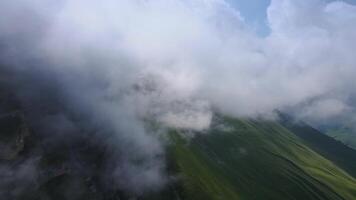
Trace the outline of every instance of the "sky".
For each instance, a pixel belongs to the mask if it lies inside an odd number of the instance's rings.
[[[268,26],[267,17],[267,9],[270,4],[270,0],[227,0],[230,4],[240,11],[241,15],[252,28],[254,30],[261,36],[265,36],[269,34],[270,30]],[[356,0],[342,0],[345,2],[353,4],[356,4]],[[323,0],[326,2],[331,2],[336,0]]]

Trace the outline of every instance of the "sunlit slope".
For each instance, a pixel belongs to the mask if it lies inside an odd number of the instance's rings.
[[[229,199],[264,200],[269,199],[274,200],[281,199],[285,200],[290,199],[302,200],[313,199],[329,199],[333,200],[342,199],[356,199],[356,180],[331,162],[314,151],[300,138],[278,123],[247,120],[241,120],[229,118],[221,118],[216,120],[212,128],[206,133],[200,134],[189,140],[176,130],[172,135],[173,145],[172,150],[176,163],[177,169],[182,178],[182,193],[184,199]]]
[[[343,169],[348,173],[354,177],[356,177],[356,151],[350,147],[335,139],[324,134],[302,122],[296,123],[290,120],[282,120],[281,123],[292,132],[300,138],[302,139],[305,144],[316,152],[328,159]]]

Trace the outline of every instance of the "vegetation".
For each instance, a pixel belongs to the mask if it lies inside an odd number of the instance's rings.
[[[311,142],[306,141],[290,131],[287,127],[275,122],[246,120],[242,120],[224,117],[218,117],[215,121],[212,128],[206,133],[197,135],[192,139],[185,139],[184,132],[180,131],[172,131],[171,136],[173,142],[172,152],[177,164],[178,170],[182,177],[183,195],[186,199],[244,199],[248,200],[261,199],[284,199],[356,199],[356,180],[342,169],[313,150]],[[335,156],[344,156],[340,154]]]

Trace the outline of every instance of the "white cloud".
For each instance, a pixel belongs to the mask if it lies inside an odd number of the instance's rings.
[[[222,0],[115,0],[97,1],[93,0],[61,1],[54,6],[48,1],[38,1],[33,5],[26,0],[9,1],[0,1],[0,11],[2,15],[0,22],[0,41],[11,47],[3,49],[8,60],[16,61],[21,69],[28,67],[28,60],[22,57],[29,57],[35,60],[40,60],[42,64],[36,67],[36,76],[44,76],[50,74],[54,80],[60,83],[70,102],[94,115],[113,128],[121,137],[134,143],[133,149],[150,149],[143,152],[137,151],[138,156],[161,155],[159,142],[147,134],[140,124],[142,118],[152,117],[170,126],[197,129],[209,127],[212,112],[210,108],[235,116],[270,116],[275,109],[283,110],[288,109],[300,110],[310,118],[325,118],[337,116],[345,110],[353,109],[356,104],[352,101],[355,97],[354,77],[356,73],[356,58],[353,53],[356,43],[356,7],[342,2],[326,3],[320,0],[273,0],[268,10],[268,19],[271,29],[271,34],[265,38],[260,38],[245,25],[238,12]],[[151,168],[144,177],[150,177],[155,183],[158,176],[152,177]],[[26,10],[26,17],[20,16]]]

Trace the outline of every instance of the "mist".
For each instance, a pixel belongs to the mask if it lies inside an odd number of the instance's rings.
[[[97,1],[93,0],[59,1],[2,0],[0,4],[0,48],[1,68],[14,74],[14,78],[9,81],[31,119],[31,125],[44,134],[58,135],[48,140],[50,144],[62,139],[76,137],[78,130],[92,132],[114,151],[109,173],[113,175],[117,186],[136,193],[161,187],[169,181],[164,169],[164,144],[161,133],[153,133],[145,127],[147,122],[158,123],[165,127],[193,130],[208,129],[214,112],[239,117],[262,117],[274,119],[276,109],[315,123],[326,123],[341,116],[354,114],[356,93],[353,82],[356,71],[354,51],[356,44],[356,6],[339,1],[329,3],[319,0],[272,0],[267,12],[270,35],[263,37],[259,36],[234,7],[223,0],[115,0]],[[138,166],[136,160],[142,161]]]

